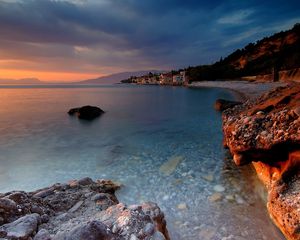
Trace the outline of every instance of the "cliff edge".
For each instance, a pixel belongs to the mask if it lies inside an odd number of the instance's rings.
[[[294,83],[284,87],[280,87],[266,94],[255,100],[248,100],[244,104],[236,106],[223,112],[223,120],[224,146],[229,148],[234,160],[237,165],[242,165],[252,163],[259,177],[267,188],[268,194],[268,201],[267,205],[269,213],[273,221],[281,230],[287,239],[300,240],[300,84]]]

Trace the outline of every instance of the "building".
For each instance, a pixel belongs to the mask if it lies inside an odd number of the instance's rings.
[[[159,83],[163,85],[171,85],[173,84],[173,80],[172,73],[164,73],[160,75],[159,79]]]
[[[188,81],[187,78],[186,73],[185,71],[181,71],[179,74],[173,75],[173,85],[184,85],[182,84],[186,85]]]

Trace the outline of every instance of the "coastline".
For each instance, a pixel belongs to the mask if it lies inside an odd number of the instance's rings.
[[[240,166],[248,164],[253,165],[258,177],[265,186],[268,194],[267,208],[271,219],[288,239],[295,240],[300,240],[300,203],[298,200],[300,196],[300,188],[299,190],[300,176],[299,168],[300,156],[299,146],[300,140],[299,136],[300,122],[300,109],[299,105],[300,95],[300,84],[295,83],[283,84],[268,84],[261,88],[259,84],[230,83],[222,84],[204,83],[196,84],[197,87],[221,87],[228,88],[237,91],[245,92],[245,86],[249,87],[248,100],[241,104],[224,111],[222,116],[223,122],[224,146],[228,148],[236,165]],[[258,94],[252,92],[255,88]]]
[[[288,85],[286,84],[288,83],[278,82],[268,82],[264,83],[258,82],[240,81],[236,81],[233,80],[229,81],[208,81],[194,82],[188,85],[189,88],[200,88],[204,87],[213,88],[221,88],[229,90],[235,92],[237,97],[237,100],[245,101],[249,99],[254,99],[260,96],[265,93],[270,91],[275,88]]]

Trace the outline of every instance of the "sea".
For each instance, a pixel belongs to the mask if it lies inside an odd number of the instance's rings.
[[[160,86],[143,86],[117,84],[111,85],[35,85],[18,86],[0,85],[0,192],[19,190],[29,191],[48,186],[58,182],[63,183],[84,177],[90,177],[94,179],[110,179],[121,184],[121,188],[116,194],[120,201],[129,205],[150,201],[158,203],[165,214],[171,239],[236,240],[275,240],[284,238],[270,220],[266,208],[266,194],[251,166],[237,167],[233,164],[228,150],[224,149],[222,143],[223,136],[221,114],[214,110],[214,101],[219,98],[232,99],[236,96],[228,90],[213,88],[201,88],[195,89],[182,87]],[[80,120],[67,114],[68,109],[86,105],[98,106],[106,113],[93,121]]]

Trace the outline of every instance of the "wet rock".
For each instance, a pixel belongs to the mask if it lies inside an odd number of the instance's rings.
[[[0,227],[0,236],[1,234],[3,238],[4,237],[11,239],[27,239],[35,233],[37,229],[39,221],[40,221],[40,216],[37,214],[31,214],[20,218],[15,221],[11,223],[6,224]]]
[[[101,109],[97,107],[93,106],[82,106],[84,107],[70,109],[68,112],[69,115],[73,115],[75,114],[77,115],[79,119],[92,120],[98,117],[104,113],[105,112]]]

